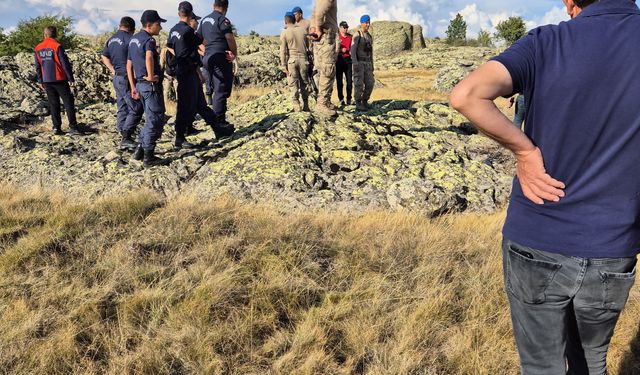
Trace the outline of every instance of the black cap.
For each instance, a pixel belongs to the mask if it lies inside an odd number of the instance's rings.
[[[190,19],[194,19],[198,21],[203,17],[198,16],[194,13],[192,11],[190,18]]]
[[[193,11],[193,7],[191,3],[187,1],[182,1],[178,6],[178,11],[185,15],[191,15]]]
[[[156,10],[145,10],[142,15],[141,18],[141,22],[143,26],[149,23],[161,22],[166,22],[168,21],[162,18],[161,18]]]
[[[349,27],[347,22],[346,21],[342,21],[339,26],[342,27],[347,27],[347,28]]]

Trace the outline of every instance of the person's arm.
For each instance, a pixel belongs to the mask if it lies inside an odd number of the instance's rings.
[[[513,125],[511,121],[495,106],[494,99],[512,94],[514,90],[511,74],[502,63],[495,61],[490,61],[473,72],[456,86],[450,95],[450,102],[453,108],[457,110],[465,116],[482,132],[513,152],[517,159],[517,175],[524,195],[533,202],[537,204],[543,204],[544,200],[558,202],[564,195],[565,184],[556,180],[546,173],[542,153],[522,131]]]
[[[322,27],[325,21],[327,13],[329,12],[333,5],[336,0],[317,0],[311,21],[311,28],[316,35],[318,36],[317,40],[321,39],[323,34]]]
[[[112,75],[115,75],[115,69],[110,60],[108,56],[102,55],[102,61],[103,63],[108,69]]]
[[[155,64],[154,57],[155,59],[154,54],[152,51],[146,51],[145,54],[145,64],[147,72],[147,76],[143,78],[147,81],[152,82],[158,82],[158,76],[157,78],[156,73],[154,70],[154,62]]]
[[[357,48],[358,50],[360,39],[360,34],[358,33],[354,36],[353,36],[351,45],[350,50],[350,54],[352,61],[352,63],[355,67],[355,65],[359,64],[358,57]]]
[[[132,61],[128,58],[126,68],[127,72],[127,76],[130,86],[131,91],[131,95],[133,99],[137,100],[139,99],[139,95],[136,88]]]
[[[288,70],[288,66],[289,54],[288,45],[285,38],[284,32],[283,32],[280,37],[280,66],[282,71],[287,75],[289,74]]]
[[[40,86],[40,87],[43,91],[45,88],[43,81],[42,72],[42,66],[39,58],[37,52],[34,53],[35,61],[35,67],[36,71],[37,81]]]
[[[233,33],[226,33],[225,37],[227,41],[231,55],[229,56],[229,60],[232,61],[236,58],[238,54],[237,49],[237,44],[234,36]]]
[[[63,70],[65,73],[70,84],[73,84],[75,80],[73,74],[72,65],[63,47],[61,45],[58,49],[58,59],[61,65]]]

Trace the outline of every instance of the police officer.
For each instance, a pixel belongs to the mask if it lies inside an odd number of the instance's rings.
[[[198,74],[200,59],[198,53],[198,47],[203,43],[203,38],[197,34],[190,24],[193,13],[192,4],[187,1],[179,3],[178,14],[180,21],[170,31],[167,47],[173,50],[175,58],[177,85],[177,110],[175,126],[176,137],[175,142],[175,148],[193,148],[192,144],[186,141],[185,137],[187,129],[192,128],[195,116],[198,111],[198,97],[197,93],[202,91],[202,83]],[[201,114],[207,123],[215,129],[216,121],[216,114],[210,109]]]
[[[281,33],[280,40],[280,54],[281,68],[288,78],[288,84],[292,94],[293,107],[295,112],[304,111],[309,111],[308,100],[309,93],[308,90],[309,85],[307,52],[307,44],[306,33],[303,27],[296,26],[293,13],[289,12],[284,16],[285,24],[285,30]],[[299,97],[302,96],[303,106],[300,106]]]
[[[44,40],[35,47],[35,63],[37,80],[43,90],[46,92],[53,123],[53,131],[55,135],[65,135],[61,128],[62,121],[61,118],[60,99],[62,99],[69,123],[69,134],[74,135],[82,134],[78,128],[73,94],[69,86],[74,84],[74,78],[72,70],[72,66],[62,46],[56,41],[57,35],[57,28],[54,26],[47,26],[44,31]]]
[[[373,38],[369,32],[370,22],[370,15],[363,15],[360,20],[360,27],[353,39],[351,47],[351,54],[353,66],[353,73],[355,90],[356,110],[360,111],[364,111],[370,108],[368,101],[372,93],[375,82],[374,74],[373,51]]]
[[[309,34],[310,24],[309,20],[305,19],[304,18],[302,9],[298,6],[297,6],[293,8],[292,12],[295,18],[295,25],[303,28],[305,32],[305,34]]]
[[[226,120],[227,105],[227,101],[231,94],[232,90],[234,76],[232,63],[235,59],[237,55],[237,45],[232,30],[231,23],[225,16],[228,10],[229,0],[215,0],[214,5],[214,11],[202,19],[198,32],[204,39],[205,53],[203,61],[210,78],[210,84],[214,92],[213,103],[213,109],[217,116],[216,125],[218,131],[230,135],[234,130],[233,126]]]
[[[336,62],[337,56],[336,41],[338,28],[337,13],[337,0],[317,0],[315,6],[313,14],[311,18],[311,23],[309,39],[314,41],[313,51],[314,55],[314,61],[319,73],[319,90],[316,108],[316,112],[322,116],[327,117],[331,117],[336,115],[335,106],[331,103],[331,99],[336,73]]]
[[[102,52],[102,61],[111,73],[113,77],[112,82],[116,96],[118,110],[116,116],[116,128],[121,135],[122,139],[119,146],[120,150],[133,150],[137,147],[137,143],[132,138],[137,126],[141,120],[144,109],[141,102],[132,98],[126,69],[129,43],[132,36],[135,30],[135,21],[130,17],[123,17],[120,21],[118,32],[108,39]]]
[[[147,167],[166,163],[165,161],[155,156],[155,150],[156,144],[162,133],[165,122],[165,111],[162,81],[163,73],[160,68],[159,55],[154,37],[158,35],[162,29],[161,23],[166,22],[155,10],[144,10],[141,19],[143,29],[130,39],[127,67],[128,78],[132,89],[131,95],[135,99],[141,98],[146,118],[145,124],[139,136],[139,145],[132,158],[136,160],[143,160],[143,165]]]

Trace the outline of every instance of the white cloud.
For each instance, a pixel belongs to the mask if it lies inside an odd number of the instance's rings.
[[[555,6],[544,15],[539,23],[540,25],[557,24],[563,21],[569,20],[569,17],[566,12],[566,9],[559,7]]]
[[[339,2],[339,20],[345,20],[351,25],[357,25],[361,16],[365,14],[370,14],[372,21],[381,20],[402,21],[427,26],[426,20],[421,13],[415,10],[421,8],[421,5],[430,4],[429,7],[436,7],[438,3],[443,2],[439,0],[432,2],[424,0],[395,0],[391,5],[389,1],[377,0],[347,0]]]

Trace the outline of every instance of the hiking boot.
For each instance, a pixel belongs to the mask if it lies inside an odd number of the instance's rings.
[[[296,102],[293,102],[293,111],[296,112],[301,112],[302,109],[299,102],[298,101],[294,101]]]
[[[165,159],[160,158],[156,157],[153,149],[151,150],[144,150],[143,161],[143,167],[147,168],[148,167],[156,166],[161,165],[166,165],[170,162],[169,161]]]
[[[133,140],[132,137],[132,132],[121,132],[122,138],[122,139],[119,145],[119,150],[122,151],[134,151],[138,145],[138,143]]]
[[[341,108],[345,107],[346,104],[344,100],[341,99],[339,105]]]
[[[352,105],[352,101],[351,99],[347,99],[346,104],[347,106],[351,106]]]
[[[368,109],[366,103],[362,102],[356,102],[356,111],[363,112],[367,111]]]
[[[202,132],[203,130],[195,128],[196,127],[192,127],[194,126],[190,127],[186,130],[185,135],[188,136],[196,135]]]
[[[177,138],[174,144],[174,148],[177,150],[184,149],[193,149],[197,147],[193,144],[187,141],[183,138]]]
[[[69,135],[74,136],[84,135],[84,133],[76,126],[72,127],[71,126],[68,132]]]
[[[132,160],[141,161],[143,160],[144,156],[144,150],[143,150],[141,145],[138,145],[133,154],[132,155]]]
[[[337,112],[326,105],[322,104],[317,104],[315,109],[316,113],[317,113],[323,117],[333,117],[337,115]]]
[[[53,134],[56,135],[61,136],[66,134],[61,130],[62,129],[57,128],[53,130]]]
[[[235,131],[235,127],[231,124],[225,121],[216,124],[216,125],[212,126],[216,140],[221,140],[221,139],[229,137],[233,135]]]

